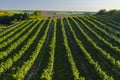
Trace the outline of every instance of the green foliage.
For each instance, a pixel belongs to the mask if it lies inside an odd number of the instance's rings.
[[[5,25],[0,25],[0,29],[4,29],[8,27]]]
[[[47,69],[45,69],[44,72],[40,78],[40,80],[53,80],[51,79],[52,77],[52,76],[49,70]]]
[[[6,25],[11,24],[12,24],[18,21],[24,20],[37,19],[44,19],[44,18],[41,13],[41,11],[36,11],[33,13],[14,13],[14,14],[9,16],[9,13],[8,15],[6,11],[6,15],[1,15],[0,18],[0,24],[8,24]],[[2,14],[2,11],[1,12]]]
[[[56,20],[54,20],[54,29],[53,27],[54,31],[53,36],[51,42],[50,43],[50,47],[49,45],[50,49],[50,53],[49,51],[50,58],[49,56],[49,61],[48,65],[46,69],[44,69],[44,72],[43,72],[41,77],[39,78],[42,80],[52,80],[53,73],[54,59],[55,50],[56,36]]]
[[[64,44],[67,52],[67,56],[72,70],[73,74],[74,80],[80,80],[81,77],[83,79],[81,80],[85,80],[85,78],[81,76],[79,76],[80,73],[79,72],[74,61],[71,51],[69,47],[67,38],[65,29],[64,28],[63,20],[61,19],[62,30],[64,38]]]
[[[46,30],[45,33],[39,41],[35,49],[32,53],[30,57],[30,59],[29,59],[25,62],[24,63],[21,67],[20,70],[19,68],[15,74],[17,76],[13,77],[13,78],[17,80],[20,80],[18,79],[22,80],[26,77],[25,76],[28,72],[34,63],[41,50],[47,36],[47,32],[48,32],[51,21],[51,19],[49,22]],[[41,28],[40,26],[39,29],[36,34],[37,34],[36,37],[38,34]],[[36,23],[36,25],[37,25],[37,24]],[[35,27],[36,27],[36,26],[35,25]]]
[[[33,14],[36,16],[41,17],[42,14],[41,11],[35,11]]]
[[[120,22],[120,10],[114,10],[116,9],[107,11],[104,9],[100,10],[96,15],[99,15],[103,16],[108,17],[115,20],[116,21]]]
[[[88,17],[72,17],[63,19],[59,19],[51,20],[53,19],[42,20],[38,20],[24,21],[20,23],[15,23],[5,30],[0,32],[0,79],[5,80],[26,80],[30,75],[31,80],[36,80],[36,76],[41,80],[52,80],[55,74],[56,75],[53,70],[60,71],[64,74],[64,71],[66,76],[66,74],[68,75],[64,78],[69,77],[67,70],[63,71],[64,65],[65,65],[66,69],[70,70],[70,78],[72,77],[73,80],[87,80],[94,78],[94,79],[107,80],[115,80],[120,77],[120,40],[115,37],[119,37],[115,35],[116,34],[120,35],[118,31],[117,33],[115,32],[120,30],[119,26],[115,26],[115,25],[119,25],[117,22],[109,20],[105,22],[103,18],[102,21],[100,17],[90,16]],[[38,66],[33,64],[37,64],[37,60],[39,61],[38,57],[39,55],[41,59],[41,55],[40,53],[45,50],[49,50],[44,56],[48,56],[48,61],[41,60],[42,65]],[[67,64],[62,64],[61,70],[56,70],[59,66],[60,62],[55,61],[56,55],[59,60],[64,62],[65,59]],[[44,46],[45,42],[48,41],[49,39],[49,45],[47,45],[47,49]],[[57,49],[60,54],[63,54],[64,54],[63,58],[61,59],[61,56],[56,53]],[[64,52],[62,53],[61,48],[60,49],[61,45],[63,47],[64,45]],[[83,61],[83,63],[79,63],[83,66],[82,67],[77,63]],[[34,47],[34,50],[30,50],[28,49],[32,47]],[[50,39],[47,38],[49,34],[51,34]],[[71,48],[71,43],[76,45],[72,47]],[[55,44],[60,43],[60,47]],[[81,72],[81,69],[85,70],[85,72]],[[31,76],[31,73],[37,73]],[[50,29],[54,29],[49,33]],[[110,32],[111,33],[115,33],[111,36]],[[34,46],[33,46],[35,41],[36,45]],[[24,14],[29,17],[30,15]],[[50,21],[47,24],[46,21]],[[55,24],[52,27],[51,24]],[[38,40],[39,35],[41,35],[39,39]],[[74,49],[80,51],[74,51]],[[62,35],[60,36],[58,38],[58,35]],[[34,69],[36,71],[32,72]],[[59,77],[59,71],[58,73],[57,77],[58,75]],[[60,31],[56,31],[60,29]],[[87,67],[86,65],[85,63],[87,63]],[[35,79],[33,77],[35,76]],[[38,39],[37,41],[35,40]],[[74,48],[73,50],[71,49]],[[82,59],[77,59],[80,58]],[[36,69],[37,66],[37,70]]]
[[[107,75],[106,72],[105,72],[101,69],[99,64],[93,60],[91,56],[90,57],[90,53],[87,52],[85,48],[82,44],[80,40],[79,41],[77,37],[75,37],[76,35],[75,36],[74,31],[72,31],[73,33],[77,43],[78,43],[79,46],[83,53],[85,53],[85,55],[89,62],[92,66],[92,68],[93,66],[98,76],[102,78],[104,80],[111,79],[109,80],[114,80],[112,77]],[[84,36],[85,36],[88,41],[90,41],[90,44],[91,42],[94,47],[99,49],[95,43],[87,36],[89,35],[86,35],[84,31],[80,28],[79,24],[72,18],[72,20],[76,25]],[[83,24],[87,27],[88,26],[84,23],[82,22],[84,21],[79,20],[83,23],[81,24]],[[69,21],[68,23],[70,24]],[[72,28],[70,29],[72,30]],[[70,26],[70,25],[69,24],[69,26]]]
[[[95,15],[103,15],[107,13],[108,12],[104,9],[102,9]]]

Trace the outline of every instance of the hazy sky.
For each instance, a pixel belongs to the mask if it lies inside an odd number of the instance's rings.
[[[83,11],[97,11],[101,9],[108,9],[106,10],[113,9],[120,9],[120,0],[0,0],[0,9],[14,9],[27,10],[25,9],[34,10],[32,9],[39,10],[62,10],[63,12],[63,10],[67,11],[65,10],[70,11],[77,11],[75,10],[80,11],[78,10]]]

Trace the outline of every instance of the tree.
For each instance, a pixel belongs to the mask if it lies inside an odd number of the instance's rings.
[[[33,14],[37,17],[41,17],[42,14],[41,11],[35,11]]]
[[[23,16],[24,19],[26,20],[30,19],[31,15],[28,13],[24,13]]]
[[[102,9],[96,14],[99,15],[105,15],[107,11],[105,10],[107,9]]]

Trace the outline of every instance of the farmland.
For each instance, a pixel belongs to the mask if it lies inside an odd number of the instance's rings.
[[[29,20],[21,21],[20,23],[16,23],[4,30],[0,30],[0,80],[120,80],[120,25],[119,23],[112,20],[104,17],[88,16],[84,16],[79,17],[71,17],[58,19],[54,19],[50,18],[51,19],[37,20]]]

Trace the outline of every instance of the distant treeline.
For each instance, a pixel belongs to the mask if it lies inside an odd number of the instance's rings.
[[[120,10],[117,10],[113,9],[115,10],[110,10],[108,11],[104,9],[100,10],[96,15],[98,15],[108,17],[118,22],[120,22]]]
[[[41,11],[36,11],[33,13],[18,13],[20,14],[16,13],[12,15],[9,15],[9,12],[7,16],[6,14],[4,16],[4,13],[7,13],[8,12],[0,11],[1,14],[2,12],[2,15],[0,17],[0,24],[4,24],[8,25],[14,23],[18,21],[25,20],[33,19],[37,19],[40,18],[38,19],[43,18]]]

